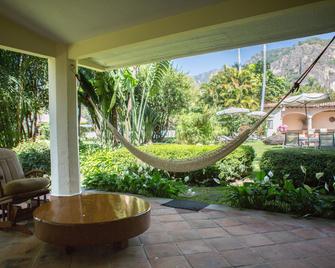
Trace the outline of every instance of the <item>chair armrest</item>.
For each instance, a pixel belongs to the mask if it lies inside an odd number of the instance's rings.
[[[45,171],[38,169],[35,169],[31,170],[25,173],[25,177],[44,177],[42,176],[46,174],[46,172]]]
[[[4,180],[4,178],[1,174],[0,177],[0,197],[3,197],[4,194],[2,184],[2,180]]]

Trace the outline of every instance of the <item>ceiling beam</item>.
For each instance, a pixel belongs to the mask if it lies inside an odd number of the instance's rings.
[[[56,57],[56,43],[18,24],[7,18],[0,16],[0,48],[14,51],[37,56],[48,57]]]
[[[323,2],[319,0],[253,0],[252,3],[248,0],[226,0],[217,4],[213,4],[201,8],[176,15],[160,19],[119,31],[105,34],[86,40],[75,43],[69,46],[69,57],[73,59],[79,59],[93,57],[102,52],[113,52],[116,48],[120,48],[133,45],[150,40],[153,40],[194,30],[209,27],[216,25],[231,24],[243,19],[259,16],[273,12],[277,12],[292,8],[301,6],[312,3]]]

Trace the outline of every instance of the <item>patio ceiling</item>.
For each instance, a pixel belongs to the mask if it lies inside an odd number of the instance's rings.
[[[31,0],[2,0],[0,8],[0,31],[6,33],[13,29],[20,30],[22,34],[13,36],[8,35],[0,36],[0,45],[47,56],[53,56],[57,54],[57,46],[62,45],[68,46],[68,57],[79,61],[80,65],[100,70],[155,61],[163,58],[167,59],[256,44],[281,40],[328,32],[335,31],[335,2],[331,0],[322,1],[318,0],[254,0],[251,5],[249,0],[190,0],[154,0],[92,1],[88,0],[76,1],[59,0],[55,1]],[[30,32],[30,39],[26,38]]]

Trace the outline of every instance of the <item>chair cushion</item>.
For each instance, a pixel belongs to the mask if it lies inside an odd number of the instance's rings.
[[[41,178],[27,178],[14,180],[7,183],[4,187],[4,194],[5,196],[9,195],[13,195],[22,193],[26,193],[43,189],[47,188],[49,186],[50,182],[49,178],[45,178],[43,177]]]

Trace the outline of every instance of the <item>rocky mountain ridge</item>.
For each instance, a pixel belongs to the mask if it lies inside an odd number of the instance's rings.
[[[313,61],[327,44],[330,41],[317,38],[311,38],[300,42],[292,47],[287,47],[269,50],[267,52],[267,62],[274,74],[285,77],[291,82],[293,82]],[[306,82],[309,83],[316,83],[324,87],[335,90],[335,42],[328,49],[317,64],[310,73]],[[218,72],[219,68],[218,69],[202,73],[193,77],[198,84],[204,83],[209,81],[211,76]],[[248,64],[263,60],[263,53],[261,52],[254,55],[247,63]]]

